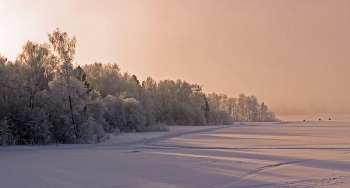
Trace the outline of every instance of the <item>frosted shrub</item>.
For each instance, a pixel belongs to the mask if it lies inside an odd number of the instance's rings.
[[[225,125],[230,125],[234,124],[234,120],[232,116],[225,111],[221,111],[222,124]]]
[[[104,116],[105,112],[106,112],[107,108],[105,104],[101,98],[95,98],[88,106],[88,110],[91,115],[94,119],[96,123],[100,124],[103,128],[105,132],[110,132],[112,131],[112,127],[110,125],[106,120]]]
[[[86,121],[80,125],[79,130],[79,137],[77,139],[78,142],[81,143],[91,143],[95,140],[93,139],[94,133],[94,127],[96,123],[94,120],[94,118],[90,116],[91,117],[88,117]]]
[[[7,146],[8,139],[9,137],[9,133],[8,122],[5,118],[5,120],[1,120],[0,123],[0,144],[5,147]]]
[[[146,123],[144,116],[143,115],[143,110],[142,106],[136,99],[132,98],[126,98],[128,99],[124,99],[125,105],[125,115],[126,123],[125,127],[127,131],[134,131],[132,130],[138,131],[142,130],[143,126],[144,128]]]
[[[159,131],[157,132],[168,132],[169,130],[168,126],[166,124],[162,123],[157,123],[146,127],[142,129],[142,132]]]
[[[52,127],[51,123],[48,120],[48,113],[46,108],[36,108],[33,112],[32,114],[31,121],[28,122],[28,128],[29,126],[28,135],[28,140],[32,140],[33,144],[47,144],[51,142],[51,131],[50,131]]]
[[[174,119],[174,123],[177,125],[193,125],[194,121],[193,117],[195,116],[195,115],[191,107],[187,104],[183,102],[180,102],[174,99],[171,99],[167,106],[169,113],[172,117]]]
[[[91,116],[89,116],[87,120],[81,125],[80,130],[80,136],[78,140],[79,143],[92,143],[99,142],[103,141],[103,139],[105,135],[104,129],[103,129],[102,125],[95,121],[95,119]]]
[[[123,100],[118,97],[110,95],[108,95],[103,99],[104,105],[105,103],[106,109],[104,115],[103,115],[106,121],[109,125],[111,128],[111,130],[110,131],[114,129],[118,129],[123,130],[126,123],[125,114],[125,104]]]
[[[198,126],[202,126],[207,125],[207,123],[203,112],[198,108],[193,108],[193,114],[194,124],[192,125]]]

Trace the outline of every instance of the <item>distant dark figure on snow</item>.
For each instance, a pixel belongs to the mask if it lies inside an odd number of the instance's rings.
[[[302,120],[305,121],[305,120],[306,119]]]
[[[331,120],[331,118],[328,119]]]
[[[318,120],[321,121],[321,119]]]

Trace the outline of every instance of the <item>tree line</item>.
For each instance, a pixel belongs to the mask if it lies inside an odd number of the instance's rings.
[[[69,38],[67,33],[57,29],[48,35],[49,43],[39,44],[35,42],[29,41],[24,45],[21,53],[13,63],[0,55],[0,145],[35,144],[47,144],[56,142],[65,143],[86,143],[99,142],[106,138],[107,133],[118,131],[137,131],[162,130],[162,125],[205,125],[232,124],[236,121],[277,121],[274,113],[270,111],[264,103],[259,104],[255,96],[247,96],[241,93],[238,98],[229,98],[223,94],[205,94],[202,90],[202,86],[179,80],[162,80],[157,82],[150,77],[141,82],[134,76],[126,72],[122,73],[117,64],[104,64],[97,62],[80,66],[73,66],[75,52],[76,38]]]

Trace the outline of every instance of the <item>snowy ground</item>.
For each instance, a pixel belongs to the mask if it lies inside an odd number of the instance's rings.
[[[113,137],[109,141],[99,144],[81,145],[21,146],[0,148],[0,187],[88,187],[93,188],[118,187],[233,187],[350,187],[350,120],[344,120],[268,123],[237,123],[232,126],[182,127],[170,127],[170,132],[130,133]]]

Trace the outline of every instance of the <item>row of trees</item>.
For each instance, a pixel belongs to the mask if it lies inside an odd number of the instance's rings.
[[[208,97],[211,103],[211,108],[218,108],[221,110],[228,112],[235,122],[271,122],[280,121],[276,117],[274,112],[270,111],[265,103],[263,102],[260,104],[255,96],[247,96],[241,93],[238,98],[227,97],[227,94],[222,94],[218,95],[218,94],[213,93],[208,95]]]
[[[225,95],[210,94],[206,95],[202,90],[202,86],[181,81],[165,80],[157,82],[149,77],[141,83],[136,76],[128,73],[121,73],[119,66],[115,64],[108,64],[96,63],[83,66],[73,66],[76,41],[75,37],[69,38],[66,32],[62,32],[58,29],[48,36],[50,44],[39,44],[29,41],[23,46],[23,50],[14,63],[0,55],[0,137],[1,145],[16,144],[45,144],[54,142],[71,143],[85,143],[98,142],[104,139],[105,132],[122,131],[145,131],[156,124],[179,125],[202,125],[231,124],[235,121],[276,121],[274,113],[269,111],[264,103],[259,104],[254,96],[246,96],[242,94],[237,98],[229,98]]]

